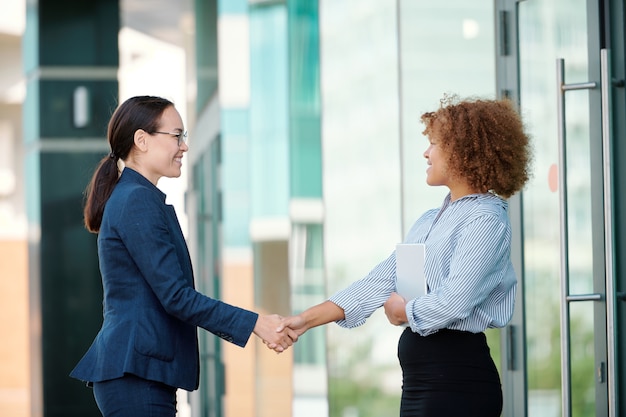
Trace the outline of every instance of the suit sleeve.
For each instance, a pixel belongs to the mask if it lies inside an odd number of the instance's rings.
[[[122,238],[127,249],[142,275],[167,313],[187,323],[201,327],[230,342],[240,346],[245,346],[254,328],[258,314],[211,298],[200,293],[193,288],[191,276],[186,276],[180,262],[173,236],[168,226],[166,207],[152,191],[145,189],[135,189],[129,196],[119,214],[121,220],[119,234]]]

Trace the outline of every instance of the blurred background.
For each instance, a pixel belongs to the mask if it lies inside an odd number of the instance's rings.
[[[564,416],[596,416],[617,408],[614,391],[597,374],[608,361],[613,378],[623,378],[625,368],[613,364],[606,329],[606,312],[588,304],[572,309],[568,324],[572,332],[570,376],[562,381],[560,270],[563,246],[560,239],[556,92],[553,60],[564,56],[567,80],[583,83],[599,64],[599,1],[370,0],[0,0],[0,416],[99,416],[91,390],[67,376],[100,328],[102,304],[95,239],[82,225],[82,194],[98,161],[107,153],[106,124],[117,104],[134,95],[159,95],[174,101],[190,133],[181,179],[162,179],[159,185],[176,209],[192,255],[197,286],[205,294],[255,311],[291,315],[320,302],[365,274],[388,255],[423,210],[439,206],[447,190],[426,186],[422,113],[436,110],[443,96],[510,98],[517,102],[535,146],[534,176],[523,195],[511,198],[510,208],[515,237],[513,260],[521,282],[515,317],[507,329],[487,331],[491,350],[502,375],[506,416]],[[395,350],[401,329],[390,325],[380,309],[361,327],[347,331],[334,324],[311,330],[287,353],[275,355],[254,339],[243,350],[201,330],[201,389],[179,393],[179,416],[380,417],[398,415],[402,380]],[[599,109],[598,94],[576,95],[568,102],[569,166],[567,173],[573,239],[568,247],[573,289],[586,294],[604,290],[604,270],[593,279],[599,257],[607,256],[597,243],[594,190],[604,182],[591,138],[598,125],[589,108]],[[623,19],[623,3],[609,0],[604,9]]]

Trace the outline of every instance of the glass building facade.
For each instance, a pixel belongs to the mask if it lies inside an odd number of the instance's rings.
[[[21,163],[1,166],[0,191],[7,190],[5,170],[21,170],[14,194],[1,194],[3,214],[8,204],[27,218],[28,230],[17,239],[28,249],[29,308],[30,360],[28,416],[99,415],[89,391],[66,376],[100,326],[101,298],[94,239],[81,226],[82,191],[97,160],[108,151],[104,139],[106,120],[118,101],[135,94],[159,94],[175,101],[191,133],[183,178],[159,183],[177,210],[190,247],[198,289],[208,295],[261,313],[296,314],[360,278],[390,253],[422,211],[441,205],[446,190],[425,185],[425,139],[419,115],[437,108],[443,96],[512,98],[518,105],[534,145],[533,177],[524,192],[509,201],[514,236],[513,261],[520,281],[515,314],[507,328],[487,331],[490,347],[501,374],[505,399],[503,416],[619,416],[625,412],[624,315],[626,228],[619,214],[626,201],[623,139],[626,135],[624,3],[619,1],[453,0],[447,2],[403,0],[187,0],[180,2],[44,0],[28,2],[23,40],[24,101],[18,112],[14,103],[0,103],[0,144],[12,143]],[[397,415],[402,382],[396,352],[400,329],[390,325],[380,310],[363,326],[349,331],[333,324],[308,331],[289,351],[277,356],[253,336],[245,349],[238,348],[200,330],[201,389],[179,395],[179,416],[230,416],[359,417]],[[0,370],[0,415],[10,408],[4,399],[15,383]],[[3,254],[14,254],[15,234],[2,233]],[[16,117],[24,119],[20,129],[5,129]],[[76,111],[87,96],[87,117]],[[0,304],[0,318],[10,313]],[[6,319],[0,329],[11,329]]]

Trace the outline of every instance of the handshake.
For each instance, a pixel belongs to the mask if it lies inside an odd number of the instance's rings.
[[[305,333],[308,329],[336,321],[345,319],[345,313],[343,309],[329,300],[312,307],[297,315],[286,317],[282,317],[276,314],[259,316],[253,331],[269,349],[273,349],[276,353],[281,353],[298,340],[298,337]],[[396,293],[392,293],[384,304],[385,314],[392,325],[402,325],[408,321],[405,309],[407,301],[401,296]]]
[[[283,317],[276,314],[270,315],[259,315],[258,319],[253,331],[263,342],[269,349],[273,349],[276,353],[280,353],[286,350],[296,342],[299,336],[303,334],[308,328],[304,319],[299,315],[287,317]]]

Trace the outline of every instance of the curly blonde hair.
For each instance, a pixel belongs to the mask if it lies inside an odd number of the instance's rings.
[[[441,106],[437,111],[425,113],[420,117],[425,126],[424,134],[429,136],[436,132],[439,146],[448,157],[448,173],[463,179],[472,188],[481,192],[492,192],[504,198],[508,198],[523,188],[530,177],[531,151],[529,138],[525,132],[521,118],[511,101],[507,99],[497,100],[469,99],[459,100],[457,96],[446,96],[441,101]]]

